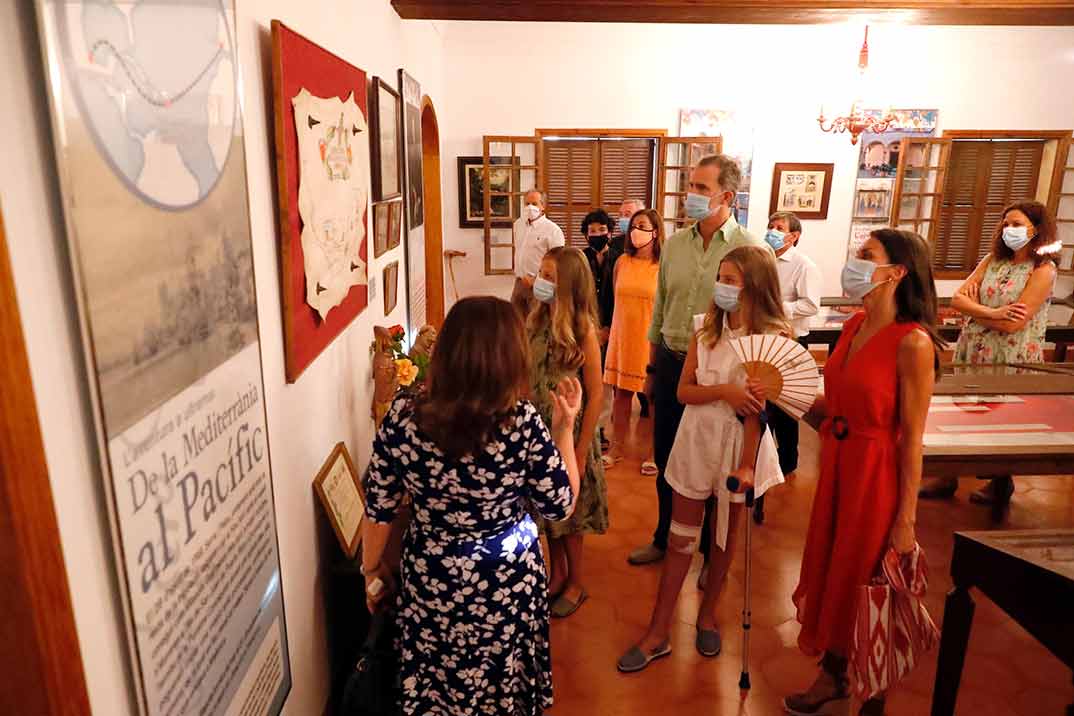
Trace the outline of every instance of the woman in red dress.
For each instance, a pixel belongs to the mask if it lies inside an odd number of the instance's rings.
[[[937,302],[927,243],[915,233],[883,228],[874,232],[843,270],[842,285],[847,296],[862,301],[865,310],[848,320],[838,345],[824,367],[825,391],[805,418],[821,435],[821,471],[808,531],[799,584],[793,596],[801,626],[799,648],[811,655],[823,654],[820,676],[808,691],[787,697],[783,704],[790,714],[807,715],[825,713],[833,703],[848,698],[846,659],[851,640],[858,587],[871,581],[889,544],[901,553],[913,550],[918,488],[922,469],[922,438],[943,342],[935,331]],[[870,716],[883,713],[883,698],[868,701],[859,713]]]

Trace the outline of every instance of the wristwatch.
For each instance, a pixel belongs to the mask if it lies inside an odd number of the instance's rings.
[[[645,366],[645,371],[647,375],[654,375],[656,372],[656,367],[650,364]]]

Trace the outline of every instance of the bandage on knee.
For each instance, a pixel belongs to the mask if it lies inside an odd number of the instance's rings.
[[[670,526],[670,531],[669,548],[679,553],[692,555],[699,545],[702,528],[701,525],[688,525],[672,520]]]

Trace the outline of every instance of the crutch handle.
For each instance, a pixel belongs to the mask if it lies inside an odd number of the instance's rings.
[[[732,475],[727,478],[726,486],[728,490],[737,494],[743,483],[736,475]],[[745,500],[747,507],[752,507],[755,500],[755,491],[752,485],[745,490]]]

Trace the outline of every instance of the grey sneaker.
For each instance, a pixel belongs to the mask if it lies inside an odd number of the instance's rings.
[[[637,566],[649,564],[661,561],[664,557],[665,551],[652,544],[649,544],[632,551],[628,557],[628,563]]]

